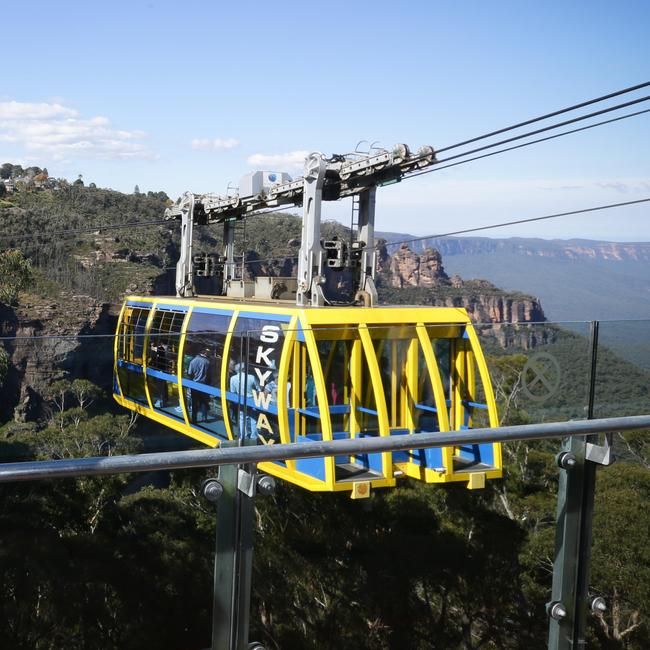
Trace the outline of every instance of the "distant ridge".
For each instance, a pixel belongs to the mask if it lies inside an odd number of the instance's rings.
[[[475,278],[487,279],[505,290],[526,292],[540,298],[547,318],[552,321],[650,319],[650,242],[624,243],[590,240],[586,239],[554,240],[527,238],[448,237],[427,239],[409,243],[410,250],[421,251],[427,248],[437,249],[441,254],[445,271],[450,275],[457,273],[466,279]],[[375,237],[396,242],[414,237],[404,233],[377,232]]]
[[[409,248],[414,251],[420,251],[429,248],[435,248],[444,256],[472,254],[471,255],[509,252],[522,255],[571,259],[597,259],[617,261],[629,260],[636,261],[650,261],[650,242],[613,242],[584,239],[573,239],[565,240],[557,239],[549,240],[538,238],[521,238],[517,237],[500,239],[483,237],[445,237],[443,238],[429,238],[409,243]],[[415,236],[402,233],[377,232],[375,237],[385,239],[389,243],[413,238]]]

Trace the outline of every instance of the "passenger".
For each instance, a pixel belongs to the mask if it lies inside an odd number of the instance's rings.
[[[253,397],[253,390],[260,392],[260,387],[256,378],[252,375],[247,373],[245,364],[239,363],[234,366],[235,373],[231,376],[229,384],[230,392],[238,395],[240,404],[239,420],[240,434],[241,438],[256,438],[257,434],[257,426],[254,418],[249,415],[244,419],[245,403],[246,399]]]
[[[311,372],[308,371],[305,386],[305,394],[306,406],[309,407],[316,406],[315,386],[315,382]]]
[[[191,361],[188,368],[188,378],[196,383],[208,384],[210,365],[208,357],[210,350],[204,347]],[[207,420],[209,398],[208,394],[196,389],[191,389],[191,423],[198,423],[200,414],[203,414],[203,421]]]
[[[155,370],[166,371],[167,355],[167,346],[164,342],[155,340],[151,341],[148,365]],[[165,408],[167,405],[167,382],[161,379],[152,377],[151,381],[153,389],[154,408]]]
[[[271,380],[264,387],[264,392],[271,395],[271,403],[275,404],[277,403],[278,385],[278,372],[274,370]]]

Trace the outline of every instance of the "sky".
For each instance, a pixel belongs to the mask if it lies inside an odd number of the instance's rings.
[[[402,141],[415,149],[424,144],[440,147],[650,79],[650,2],[507,1],[477,2],[330,0],[326,3],[292,2],[117,0],[102,3],[34,0],[27,9],[17,2],[2,4],[2,82],[0,86],[0,161],[47,167],[50,175],[72,179],[82,173],[84,181],[126,192],[164,190],[174,199],[185,191],[222,193],[252,169],[266,169],[299,175],[306,152],[347,153],[362,140],[389,147]],[[402,182],[378,191],[376,225],[379,230],[424,235],[650,197],[650,113],[623,121]],[[483,236],[599,239],[615,241],[650,241],[650,203],[608,211],[488,231]],[[324,216],[349,223],[350,202],[344,201],[325,205]],[[609,104],[650,94],[649,88]]]

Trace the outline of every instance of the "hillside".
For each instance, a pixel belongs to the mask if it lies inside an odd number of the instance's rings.
[[[0,203],[0,222],[4,226],[0,249],[18,248],[37,270],[34,296],[57,298],[61,291],[87,296],[100,302],[118,303],[127,293],[173,293],[174,263],[178,256],[178,222],[138,227],[102,230],[102,226],[161,221],[169,197],[163,192],[125,194],[92,186],[86,187],[80,180],[70,185],[61,179],[54,187],[26,189],[7,195]],[[301,224],[300,217],[279,213],[273,215],[250,218],[237,224],[235,247],[237,252],[245,251],[244,274],[248,277],[259,275],[295,275]],[[489,283],[465,283],[459,278],[449,279],[439,263],[442,273],[434,284],[424,282],[427,272],[421,273],[424,285],[407,281],[408,286],[421,291],[408,297],[427,304],[441,304],[439,299],[462,301],[464,296],[471,294],[473,304],[480,303],[483,293],[493,302],[496,295],[515,305],[521,297],[520,293],[506,292]],[[194,252],[218,250],[221,244],[221,228],[216,226],[196,228]],[[389,287],[398,287],[399,264],[390,265],[385,258],[381,284],[391,302],[403,302],[408,292],[399,297]],[[508,314],[527,310],[473,309],[477,318],[509,320]],[[347,237],[347,229],[336,221],[325,221],[322,226],[323,238]],[[208,281],[196,279],[199,292],[210,293],[213,289]],[[544,320],[539,307],[535,317]]]

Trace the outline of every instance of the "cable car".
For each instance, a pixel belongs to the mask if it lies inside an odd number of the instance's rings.
[[[165,212],[166,218],[181,220],[181,245],[176,271],[176,297],[128,297],[121,311],[116,338],[114,395],[119,404],[213,447],[222,441],[247,438],[267,444],[377,436],[413,435],[498,425],[494,395],[479,341],[465,310],[453,308],[379,306],[374,278],[377,266],[374,239],[375,197],[377,187],[394,183],[436,162],[434,148],[425,145],[415,155],[402,143],[388,150],[371,145],[369,151],[329,157],[315,151],[305,159],[304,176],[293,181],[287,173],[257,171],[240,179],[238,194],[185,194]],[[496,443],[478,445],[260,463],[261,470],[312,491],[349,491],[355,499],[368,496],[372,487],[392,487],[398,478],[407,476],[430,483],[466,482],[469,488],[483,488],[486,479],[501,477],[501,447]],[[296,277],[246,279],[243,266],[238,278],[234,254],[235,224],[250,215],[284,205],[303,206],[302,234]],[[346,197],[353,198],[349,241],[321,239],[321,203]],[[219,223],[224,228],[222,253],[193,253],[193,226]],[[195,276],[216,279],[219,296],[196,296]]]
[[[114,397],[119,404],[213,447],[225,440],[250,437],[267,444],[362,437],[404,435],[498,425],[495,403],[486,364],[474,329],[464,309],[428,307],[306,308],[269,303],[234,302],[221,298],[196,298],[130,297],[121,310],[116,338]],[[501,448],[496,442],[480,445],[261,463],[261,470],[312,491],[367,491],[373,487],[393,487],[397,478],[409,476],[429,483],[464,481],[471,487],[483,487],[485,479],[501,477]]]

